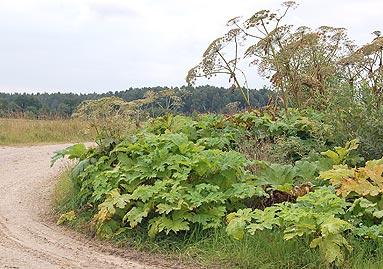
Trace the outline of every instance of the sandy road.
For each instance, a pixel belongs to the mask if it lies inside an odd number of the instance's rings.
[[[50,168],[50,159],[54,151],[63,148],[67,145],[46,145],[42,146],[20,147],[0,147],[0,268],[25,268],[32,269],[37,268],[41,269],[50,268],[153,268],[155,267],[140,264],[120,255],[115,255],[113,249],[106,251],[102,249],[95,243],[80,239],[70,232],[44,219],[49,210],[50,198],[54,183],[54,177],[57,173],[60,165]]]

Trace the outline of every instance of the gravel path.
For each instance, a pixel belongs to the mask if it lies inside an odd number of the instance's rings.
[[[0,268],[25,268],[32,269],[37,268],[41,269],[50,268],[154,268],[153,266],[143,265],[137,262],[133,262],[130,258],[114,253],[119,251],[112,248],[101,247],[96,242],[88,241],[65,229],[56,225],[45,218],[50,209],[50,200],[55,176],[58,172],[60,164],[50,169],[50,159],[54,151],[61,149],[68,145],[45,145],[43,146],[19,147],[0,147]],[[140,255],[136,253],[136,260],[142,260]]]

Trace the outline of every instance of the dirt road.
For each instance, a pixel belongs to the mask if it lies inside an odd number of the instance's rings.
[[[43,146],[21,147],[0,147],[0,268],[25,268],[32,269],[37,268],[42,269],[49,268],[155,268],[131,261],[127,258],[114,254],[114,249],[102,250],[97,243],[85,240],[45,219],[50,209],[50,198],[54,183],[54,177],[58,172],[60,165],[50,168],[50,158],[53,152],[67,145],[45,145]]]

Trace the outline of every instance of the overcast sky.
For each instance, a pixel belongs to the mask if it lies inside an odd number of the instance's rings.
[[[0,0],[0,92],[71,92],[102,92],[110,90],[123,90],[131,87],[154,86],[179,86],[185,84],[185,77],[188,69],[197,63],[206,47],[211,41],[226,32],[225,24],[228,19],[238,15],[248,16],[260,9],[274,9],[279,7],[282,1],[266,0],[92,0]],[[290,23],[310,26],[315,28],[321,25],[328,25],[347,28],[351,37],[359,43],[366,42],[372,39],[371,31],[383,29],[383,0],[301,0],[297,9],[293,11],[289,17]],[[260,83],[256,78],[250,81],[250,86],[257,87]],[[212,83],[222,83],[223,79]]]

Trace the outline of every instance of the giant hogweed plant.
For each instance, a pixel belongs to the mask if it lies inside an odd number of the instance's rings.
[[[280,10],[262,10],[255,12],[250,18],[235,17],[227,22],[228,32],[211,43],[203,54],[202,59],[199,64],[194,67],[188,72],[186,80],[189,84],[193,84],[200,77],[210,78],[217,75],[226,75],[229,79],[233,89],[240,91],[248,106],[252,106],[249,98],[246,74],[248,70],[247,66],[255,66],[259,74],[270,81],[272,87],[276,89],[286,112],[289,106],[302,107],[312,107],[323,108],[321,97],[331,90],[331,84],[339,69],[338,61],[347,56],[355,49],[353,43],[347,36],[345,29],[326,26],[322,26],[314,30],[306,26],[294,26],[286,23],[286,18],[297,5],[294,1],[285,1]]]
[[[134,228],[141,223],[148,226],[149,235],[154,236],[160,232],[168,233],[189,230],[193,224],[200,225],[204,229],[217,227],[222,225],[222,219],[231,206],[238,200],[264,194],[261,189],[256,187],[252,180],[250,175],[245,172],[246,161],[239,153],[232,151],[225,152],[218,149],[205,149],[205,147],[189,141],[185,134],[146,135],[131,143],[123,142],[112,151],[117,155],[118,164],[115,169],[104,171],[115,175],[110,179],[117,179],[110,186],[105,199],[98,207],[99,211],[94,219],[100,232],[105,224],[116,219],[130,228]],[[123,215],[118,215],[118,210],[122,209]]]
[[[358,148],[358,140],[349,141],[344,147],[336,147],[321,154],[329,161],[322,160],[314,162],[300,161],[297,167],[306,162],[307,171],[314,171],[307,178],[318,177],[322,182],[311,191],[293,201],[283,202],[267,207],[263,210],[241,209],[226,216],[228,224],[226,229],[229,235],[239,240],[245,236],[245,232],[253,234],[260,230],[270,229],[268,230],[278,229],[283,231],[285,241],[297,237],[305,237],[311,240],[310,247],[318,248],[326,262],[340,266],[344,261],[346,253],[352,251],[351,245],[346,238],[349,234],[366,239],[377,239],[383,235],[383,200],[382,196],[383,188],[383,159],[367,161],[364,167],[350,167],[349,164],[353,164],[358,157],[352,153]],[[269,173],[274,170],[268,170],[267,177],[263,176],[260,178],[283,178],[291,180],[294,176],[294,170],[289,169],[285,166],[282,174]],[[304,175],[304,169],[296,174]],[[286,187],[283,185],[276,185],[277,188]],[[274,169],[278,167],[273,163]]]
[[[338,147],[297,161],[293,164],[281,164],[258,161],[251,163],[258,168],[251,174],[247,168],[250,162],[239,152],[234,151],[239,139],[255,128],[252,124],[262,126],[262,136],[293,135],[312,136],[316,135],[316,125],[304,118],[296,117],[297,122],[289,127],[282,121],[272,120],[266,116],[257,119],[250,113],[227,118],[223,116],[209,115],[194,118],[170,115],[149,121],[143,128],[128,136],[115,146],[86,149],[84,145],[75,145],[55,154],[53,161],[66,155],[79,161],[71,173],[77,190],[78,208],[89,211],[93,216],[93,226],[99,236],[109,238],[133,229],[145,229],[152,238],[159,234],[186,233],[196,228],[213,229],[224,226],[226,216],[228,233],[236,239],[242,238],[246,231],[252,233],[264,229],[283,229],[286,241],[296,237],[303,237],[311,241],[310,246],[319,248],[327,262],[341,264],[347,251],[352,251],[346,236],[350,233],[365,238],[377,238],[382,235],[383,204],[380,191],[382,164],[381,160],[367,162],[365,167],[349,167],[360,161],[354,153],[358,146],[358,140],[349,141],[344,147]],[[61,217],[60,223],[75,219],[75,212],[71,211]],[[360,191],[368,182],[372,186],[370,191]]]
[[[263,189],[256,186],[252,175],[245,170],[248,161],[239,153],[224,147],[230,140],[224,136],[219,139],[203,128],[177,129],[183,125],[170,124],[167,129],[161,131],[157,134],[143,131],[129,137],[117,145],[107,154],[96,157],[94,150],[89,152],[89,158],[84,158],[75,168],[78,172],[75,178],[76,184],[79,188],[79,193],[81,204],[95,209],[94,222],[98,234],[102,236],[111,236],[126,229],[132,229],[138,226],[146,227],[150,236],[154,236],[159,233],[186,231],[196,226],[206,229],[221,226],[226,213],[234,210],[245,199],[264,195]],[[153,131],[157,129],[155,125],[151,125]],[[67,151],[61,154],[72,153]],[[84,165],[85,160],[89,161]]]
[[[289,240],[298,237],[307,237],[312,239],[310,245],[313,248],[318,247],[321,252],[328,263],[335,263],[340,266],[344,259],[344,249],[350,251],[353,249],[344,236],[344,232],[352,230],[353,226],[348,222],[340,217],[345,214],[348,203],[343,199],[337,196],[332,188],[323,187],[304,196],[299,197],[295,203],[287,202],[275,205],[262,210],[243,209],[227,215],[228,224],[227,229],[228,234],[237,239],[242,239],[246,230],[248,233],[253,234],[260,230],[282,229],[284,233],[284,239]]]
[[[231,150],[235,148],[235,144],[245,132],[244,128],[221,115],[211,115],[201,116],[194,120],[189,117],[168,115],[149,121],[142,130],[126,138],[117,145],[86,150],[84,145],[75,145],[57,153],[54,157],[53,162],[66,155],[73,159],[79,159],[79,163],[73,169],[72,176],[79,191],[78,195],[80,204],[98,210],[94,220],[100,234],[112,234],[111,227],[117,229],[127,227],[133,228],[140,224],[148,226],[152,235],[163,231],[167,232],[191,229],[190,225],[200,225],[204,228],[215,227],[222,224],[222,218],[227,211],[234,210],[239,206],[244,206],[243,200],[264,195],[264,189],[256,185],[257,180],[264,180],[261,173],[258,179],[251,175],[244,169],[249,162],[239,153]],[[280,168],[263,164],[263,174],[277,176],[290,167]],[[267,184],[271,188],[278,189],[281,184],[270,177]],[[171,228],[171,220],[179,226],[182,222],[183,228]],[[292,189],[293,180],[284,183],[286,188]],[[161,220],[168,225],[160,224]]]
[[[82,119],[89,123],[90,128],[94,129],[97,135],[96,140],[99,144],[107,142],[117,142],[122,140],[125,135],[134,129],[143,125],[150,117],[147,107],[150,106],[152,111],[156,106],[169,113],[176,110],[182,105],[182,101],[179,97],[175,95],[174,91],[170,89],[166,89],[158,92],[150,91],[146,92],[143,98],[130,101],[126,101],[121,98],[113,96],[105,97],[95,100],[85,100],[78,106],[72,116],[73,117]]]

